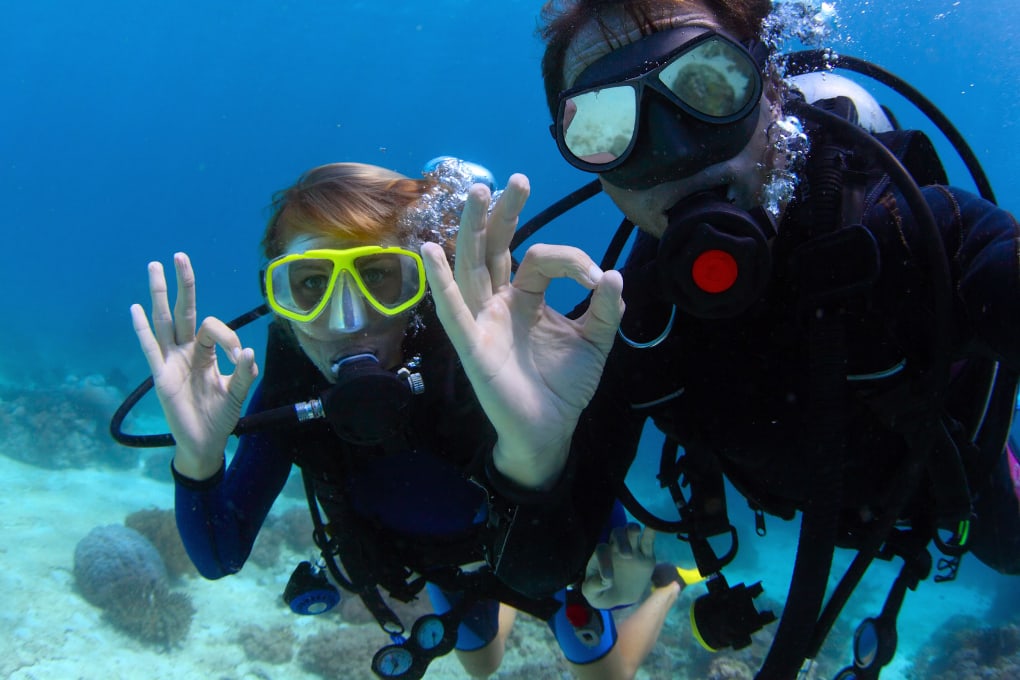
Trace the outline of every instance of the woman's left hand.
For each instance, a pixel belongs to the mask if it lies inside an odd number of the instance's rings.
[[[443,250],[436,244],[424,244],[422,252],[438,315],[459,355],[480,402],[499,435],[493,461],[501,473],[527,488],[547,488],[555,483],[566,462],[570,442],[578,418],[594,394],[623,312],[622,279],[617,271],[603,272],[582,250],[567,246],[535,245],[529,249],[512,281],[510,243],[531,188],[525,175],[514,174],[492,211],[487,214],[490,196],[487,186],[473,186],[462,215],[454,273],[450,268]],[[545,304],[545,291],[553,279],[565,277],[594,291],[588,310],[577,320],[570,319]]]

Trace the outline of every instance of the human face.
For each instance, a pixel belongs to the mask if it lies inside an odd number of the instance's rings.
[[[668,224],[666,212],[684,198],[703,191],[723,191],[728,200],[744,210],[757,206],[766,175],[766,130],[774,116],[768,96],[762,95],[760,105],[749,120],[753,125],[749,140],[742,147],[734,146],[732,157],[715,163],[680,178],[661,182],[647,188],[629,189],[614,183],[612,170],[599,178],[606,192],[628,218],[645,231],[659,237],[664,233]],[[642,39],[641,30],[625,15],[621,15],[606,22],[621,41],[608,45],[595,23],[591,22],[579,31],[567,52],[564,67],[564,81],[569,91],[588,67],[617,49]],[[721,25],[712,13],[698,2],[687,2],[683,6],[661,10],[661,16],[651,18],[658,31],[686,28],[723,32]]]
[[[304,353],[330,381],[335,380],[331,368],[338,359],[356,354],[369,353],[377,357],[382,367],[389,369],[399,366],[403,362],[402,345],[411,310],[392,316],[384,315],[357,297],[352,299],[357,309],[357,323],[350,323],[351,313],[341,314],[334,306],[341,304],[340,295],[335,292],[327,306],[311,321],[288,321]],[[398,244],[370,244],[325,236],[302,236],[291,242],[285,252],[289,254],[321,249],[332,249],[339,250],[368,245],[394,245]],[[336,323],[340,316],[348,320],[342,323]]]

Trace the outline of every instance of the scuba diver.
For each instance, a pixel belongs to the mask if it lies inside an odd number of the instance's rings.
[[[517,525],[510,539],[523,553],[540,554],[582,531],[589,540],[561,564],[562,584],[576,579],[598,542],[597,534],[617,497],[643,523],[688,541],[709,592],[696,600],[691,613],[699,639],[710,649],[748,646],[752,634],[777,618],[754,604],[762,585],[728,585],[721,570],[737,553],[737,533],[727,517],[724,479],[754,508],[756,534],[767,533],[766,515],[802,520],[792,584],[759,678],[793,678],[818,651],[843,605],[873,559],[903,560],[882,612],[860,624],[854,639],[854,660],[839,678],[875,678],[896,652],[896,617],[905,593],[932,573],[931,544],[940,552],[935,581],[953,578],[965,551],[1002,573],[1020,573],[1020,506],[1015,490],[1017,460],[1007,441],[1020,368],[1020,233],[1015,217],[998,208],[983,176],[976,176],[981,198],[950,186],[931,144],[920,132],[900,130],[889,113],[835,92],[811,100],[782,78],[834,65],[778,55],[760,38],[769,0],[570,0],[545,4],[543,76],[555,142],[569,164],[597,175],[600,187],[639,230],[621,272],[626,311],[594,397],[586,385],[551,385],[528,366],[549,365],[587,378],[603,357],[552,341],[528,317],[544,290],[489,266],[489,277],[454,277],[435,246],[422,249],[439,316],[497,432],[537,429],[553,444],[537,455],[509,450],[488,469],[492,486],[546,511],[545,519]],[[628,494],[624,481],[649,418],[666,437],[657,479],[672,497],[679,519],[657,519]],[[460,233],[458,269],[485,268],[495,254],[534,232],[489,229]],[[530,265],[554,275],[581,265],[568,253],[546,244],[529,249]],[[826,588],[836,547],[857,550],[857,557],[826,602]],[[532,408],[520,395],[587,407],[579,418],[560,418],[550,408]],[[496,573],[509,585],[540,597],[527,576],[506,561]],[[578,309],[601,318],[611,306],[597,295]],[[602,286],[616,285],[615,255],[602,261]],[[488,193],[480,189],[471,199],[483,205]],[[621,250],[627,231],[610,246]]]
[[[190,260],[183,252],[174,256],[178,295],[171,312],[163,268],[157,261],[148,265],[153,324],[139,305],[131,306],[133,325],[154,377],[124,404],[112,427],[116,439],[130,445],[176,445],[172,466],[177,524],[189,556],[204,578],[217,579],[240,570],[270,509],[295,464],[301,469],[321,560],[299,564],[283,596],[297,613],[318,614],[339,603],[336,584],[358,595],[392,641],[375,655],[371,668],[382,678],[418,678],[434,658],[455,649],[466,672],[484,678],[499,667],[517,609],[546,619],[578,678],[631,677],[656,641],[662,625],[683,584],[680,579],[665,579],[618,628],[609,611],[596,609],[573,587],[540,599],[523,596],[494,579],[489,564],[500,558],[500,519],[515,510],[485,485],[484,460],[496,440],[432,308],[418,249],[426,241],[452,256],[466,189],[479,180],[494,188],[490,173],[476,165],[443,156],[426,166],[425,179],[413,180],[377,166],[340,162],[314,168],[277,196],[261,245],[267,262],[260,276],[266,301],[273,314],[262,372],[251,348],[243,348],[234,329],[266,311],[259,308],[231,325],[209,316],[196,328],[196,283]],[[654,567],[653,532],[626,521],[621,509],[606,526],[612,550],[602,556],[605,571],[633,572],[646,590]],[[153,383],[173,435],[127,435],[119,430],[126,412]],[[410,601],[426,588],[435,610],[406,627],[379,592],[381,587],[397,600]],[[506,218],[507,202],[498,200],[473,215],[481,220]],[[215,348],[220,347],[236,367],[230,375],[220,374]],[[231,433],[242,435],[228,467],[223,452]],[[244,418],[241,408],[260,373]]]

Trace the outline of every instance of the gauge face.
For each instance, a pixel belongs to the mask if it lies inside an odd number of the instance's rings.
[[[418,645],[425,650],[433,650],[441,645],[443,641],[445,633],[445,625],[440,618],[432,616],[426,616],[419,620],[416,625],[413,632],[414,638]]]
[[[854,633],[854,650],[856,665],[861,668],[869,668],[875,661],[878,654],[880,637],[876,621],[870,618],[862,622]]]
[[[412,653],[403,647],[395,646],[390,646],[384,648],[377,652],[373,660],[372,666],[374,671],[381,676],[399,678],[409,671],[413,662],[413,657]]]

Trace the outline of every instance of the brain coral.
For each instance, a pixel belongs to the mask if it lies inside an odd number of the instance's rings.
[[[124,590],[137,590],[167,581],[167,572],[161,556],[152,543],[136,530],[120,525],[108,525],[95,528],[76,545],[74,560],[74,571],[76,584],[80,593],[91,603],[102,608],[107,608],[121,597]]]
[[[85,599],[104,610],[108,620],[122,630],[145,642],[169,647],[181,641],[187,634],[194,611],[188,596],[168,591],[166,568],[156,548],[138,532],[120,524],[96,527],[77,544],[74,557],[74,571],[76,586]]]

